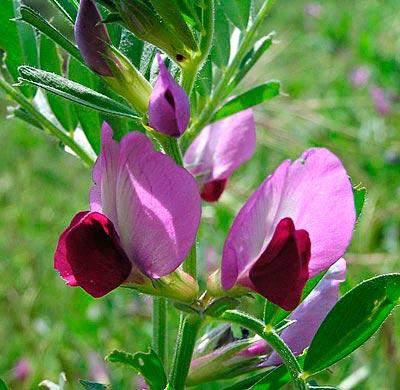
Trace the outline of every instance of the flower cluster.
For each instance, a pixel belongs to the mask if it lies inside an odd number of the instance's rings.
[[[153,86],[135,74],[128,60],[111,48],[109,35],[93,0],[81,0],[75,31],[77,44],[87,65],[118,91],[127,80],[134,80],[141,88],[134,93],[141,95],[137,107],[142,115],[146,134],[134,130],[118,141],[113,138],[113,131],[107,123],[103,124],[101,135],[101,151],[92,171],[93,185],[89,193],[89,210],[77,213],[59,239],[55,254],[54,266],[69,286],[80,287],[95,298],[101,297],[121,286],[183,302],[194,310],[207,312],[201,304],[224,297],[236,298],[255,292],[286,311],[293,311],[289,318],[294,324],[283,331],[281,336],[295,353],[299,354],[308,346],[318,327],[337,300],[339,283],[344,280],[346,264],[342,258],[351,240],[356,218],[352,186],[346,171],[338,157],[325,148],[309,148],[295,161],[285,161],[265,179],[245,203],[234,220],[224,243],[220,269],[208,277],[207,290],[199,299],[199,287],[196,280],[182,270],[181,266],[195,245],[201,219],[202,201],[217,202],[223,193],[233,172],[252,157],[256,147],[256,129],[253,110],[247,109],[211,123],[198,132],[184,154],[181,164],[163,152],[190,128],[190,104],[188,95],[175,80],[161,56],[157,55],[159,74]],[[246,365],[246,370],[280,364],[280,359],[263,339],[248,339],[244,342],[233,342],[193,361],[188,382],[195,384],[235,371],[238,363]],[[313,292],[301,302],[307,280],[325,271],[325,275]],[[220,358],[224,361],[224,371],[209,370],[209,363],[215,364]],[[132,90],[126,96],[136,102]]]

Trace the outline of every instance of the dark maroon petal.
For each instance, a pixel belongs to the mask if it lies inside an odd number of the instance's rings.
[[[206,183],[202,186],[201,194],[201,198],[206,201],[209,202],[214,202],[218,201],[223,192],[225,188],[227,183],[227,179],[222,179],[218,180],[214,180]]]
[[[271,241],[266,249],[252,267],[249,272],[249,277],[254,286],[256,291],[272,302],[289,311],[293,310],[300,303],[302,292],[309,275],[308,268],[308,264],[310,257],[311,244],[308,233],[304,230],[296,230],[293,221],[289,218],[284,218],[278,223]]]
[[[112,72],[105,59],[105,55],[108,49],[108,45],[111,41],[106,28],[102,22],[101,24],[101,16],[95,4],[92,0],[81,0],[78,14],[75,26],[75,39],[82,56],[89,67],[95,72],[103,76],[113,76]]]
[[[112,223],[106,216],[97,212],[81,212],[76,215],[69,226],[61,235],[55,254],[54,266],[58,271],[63,279],[71,286],[79,286],[94,297],[102,297],[123,283],[129,276],[132,266],[119,244],[119,239]]]

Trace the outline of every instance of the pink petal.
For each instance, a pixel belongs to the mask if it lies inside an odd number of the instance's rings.
[[[326,274],[316,287],[308,296],[300,306],[289,316],[288,320],[295,320],[296,322],[283,331],[281,335],[283,339],[291,349],[295,355],[301,354],[310,344],[319,327],[327,315],[336,303],[338,299],[339,289],[339,284],[345,280],[346,272],[346,263],[344,259],[340,259],[333,265],[330,268]],[[268,366],[282,364],[279,356],[274,352],[270,357],[262,366]]]
[[[306,151],[301,158],[292,163],[286,161],[280,165],[274,173],[265,180],[244,205],[235,219],[225,243],[222,261],[222,284],[225,289],[232,288],[241,273],[258,259],[271,240],[274,232],[279,221],[285,218],[291,218],[297,230],[305,230],[309,235],[311,242],[311,258],[309,264],[309,273],[311,277],[326,269],[340,258],[345,252],[350,242],[355,222],[355,212],[354,201],[351,183],[341,162],[336,156],[326,149],[320,148],[314,148]]]
[[[189,147],[184,157],[185,166],[196,177],[201,184],[216,180],[228,179],[236,169],[246,161],[251,158],[254,152],[256,144],[256,139],[255,124],[252,109],[247,109],[205,127]]]
[[[95,212],[81,212],[76,215],[67,229],[61,236],[56,250],[54,266],[58,271],[63,279],[71,286],[79,286],[94,297],[102,297],[123,283],[129,276],[132,266],[121,247],[119,243],[118,236],[111,221],[105,215]]]
[[[116,186],[117,212],[117,230],[120,235],[122,245],[130,260],[137,265],[140,270],[148,276],[158,278],[174,271],[185,259],[194,243],[200,221],[201,209],[201,203],[196,183],[192,175],[183,168],[176,165],[170,157],[158,152],[154,151],[151,141],[141,133],[130,133],[121,140],[121,152],[118,177]]]
[[[278,305],[284,309],[290,311],[297,307],[300,302],[303,289],[308,279],[308,263],[310,259],[310,247],[311,245],[308,234],[303,230],[296,230],[292,220],[286,217],[279,222],[270,243],[267,248],[256,262],[252,266],[243,283],[241,278],[238,282],[240,284],[249,285],[256,291],[272,302]]]
[[[120,148],[119,143],[113,140],[113,131],[107,123],[104,123],[102,127],[101,140],[101,151],[94,166],[92,176],[94,184],[90,191],[90,207],[91,211],[96,211],[105,214],[116,226],[116,183],[118,171]]]

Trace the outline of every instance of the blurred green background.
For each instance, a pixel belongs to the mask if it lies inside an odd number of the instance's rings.
[[[296,158],[306,147],[327,146],[342,158],[354,183],[361,183],[368,188],[368,200],[347,256],[349,262],[348,279],[343,288],[344,292],[362,279],[381,273],[398,271],[400,262],[400,117],[399,109],[400,85],[400,6],[397,0],[366,0],[359,2],[328,0],[316,2],[282,0],[277,2],[266,27],[277,32],[277,42],[246,80],[244,86],[274,78],[281,80],[285,95],[257,109],[258,147],[255,157],[234,175],[225,194],[216,206],[204,206],[204,221],[200,236],[200,262],[204,273],[216,267],[227,229],[240,206],[266,175],[285,158]],[[1,343],[0,376],[8,381],[13,389],[31,389],[44,379],[56,381],[60,372],[65,371],[68,381],[67,388],[78,388],[78,378],[104,379],[107,375],[116,389],[141,388],[132,372],[115,367],[103,366],[102,357],[114,348],[136,351],[147,347],[151,341],[150,315],[151,301],[120,289],[97,301],[78,289],[66,288],[52,267],[52,256],[59,234],[77,211],[86,209],[91,174],[78,160],[62,151],[55,140],[15,119],[7,119],[7,101],[0,102],[0,276],[0,337]],[[320,382],[338,385],[342,389],[400,389],[400,313],[394,313],[377,335],[358,351],[319,377]],[[22,359],[30,366],[29,374],[23,382],[15,379],[15,366]],[[175,339],[175,329],[171,334],[171,347]],[[170,309],[172,320],[176,321],[176,313]]]

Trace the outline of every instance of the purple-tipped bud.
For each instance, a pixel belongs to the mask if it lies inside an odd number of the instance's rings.
[[[150,98],[149,109],[149,123],[152,128],[164,134],[175,137],[180,137],[184,132],[188,125],[190,117],[190,110],[189,99],[185,92],[176,82],[170,74],[167,68],[162,60],[160,55],[157,56],[160,71]]]
[[[105,56],[108,51],[108,46],[111,42],[108,32],[104,24],[101,22],[102,18],[95,4],[92,0],[80,0],[80,6],[74,30],[75,34],[75,39],[82,56],[89,67],[95,72],[103,76],[113,76],[112,72],[105,58]]]

